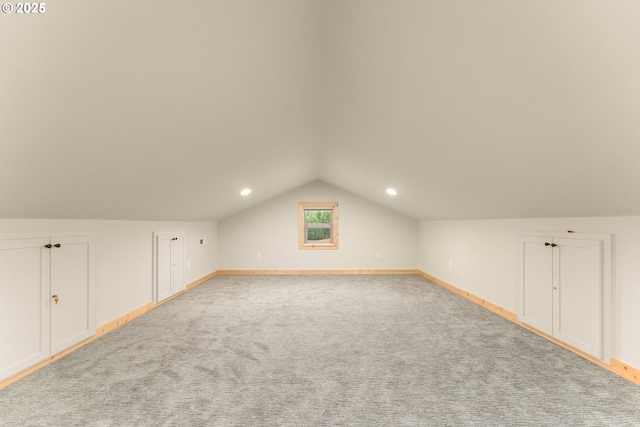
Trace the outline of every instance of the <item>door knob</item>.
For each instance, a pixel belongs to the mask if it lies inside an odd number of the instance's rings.
[[[58,304],[59,299],[57,294],[54,294],[52,297],[53,300],[54,298],[55,303]]]
[[[544,245],[547,246],[551,245],[551,243],[547,242],[546,241]]]
[[[54,245],[54,247],[59,248],[62,246],[60,245],[62,244],[58,243]]]

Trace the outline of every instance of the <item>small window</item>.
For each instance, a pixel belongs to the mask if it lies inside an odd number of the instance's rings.
[[[299,202],[299,249],[338,249],[338,202]]]

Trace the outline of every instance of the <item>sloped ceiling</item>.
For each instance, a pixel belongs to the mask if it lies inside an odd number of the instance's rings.
[[[583,216],[640,215],[640,2],[630,1],[393,0],[305,1],[293,0],[161,1],[68,0],[48,2],[42,15],[0,15],[0,218],[82,218],[159,220],[217,220],[306,183],[319,179],[418,219],[460,219]],[[388,186],[396,187],[400,195],[390,199],[383,191]],[[245,186],[254,190],[248,199],[238,194]]]

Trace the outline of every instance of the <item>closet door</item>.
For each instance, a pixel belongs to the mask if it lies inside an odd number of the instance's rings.
[[[156,287],[156,304],[177,293],[185,290],[184,269],[184,261],[185,241],[184,236],[177,236],[174,234],[156,234],[155,264],[156,276],[155,275]]]
[[[45,247],[50,243],[48,238],[36,239],[0,240],[0,311],[0,381],[45,359],[50,355],[50,339],[49,330],[50,308],[49,299],[50,249]]]
[[[171,251],[173,235],[156,235],[156,303],[160,302],[172,295],[172,288],[171,284],[172,280],[172,272]]]
[[[184,237],[176,237],[172,242],[172,260],[171,258],[172,266],[172,280],[173,294],[186,290],[186,286],[184,276],[184,251],[185,241]]]
[[[90,264],[91,238],[85,237],[69,237],[65,238],[53,238],[51,252],[51,288],[49,304],[51,305],[51,353],[56,354],[86,339],[95,334],[95,326],[92,314],[92,290],[90,285],[92,280]]]
[[[554,258],[553,311],[554,323],[553,336],[574,347],[599,359],[602,357],[602,246],[601,241],[572,239],[554,238],[553,242],[557,245],[553,250]]]
[[[521,254],[519,309],[519,320],[549,335],[553,334],[553,307],[552,302],[553,294],[552,290],[553,272],[552,268],[553,258],[553,253],[550,239],[546,237],[528,236],[522,236],[520,240]]]

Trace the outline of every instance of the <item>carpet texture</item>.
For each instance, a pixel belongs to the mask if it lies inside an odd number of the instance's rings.
[[[8,426],[440,426],[640,425],[640,388],[562,348],[418,276],[219,276],[0,391],[0,425]]]

